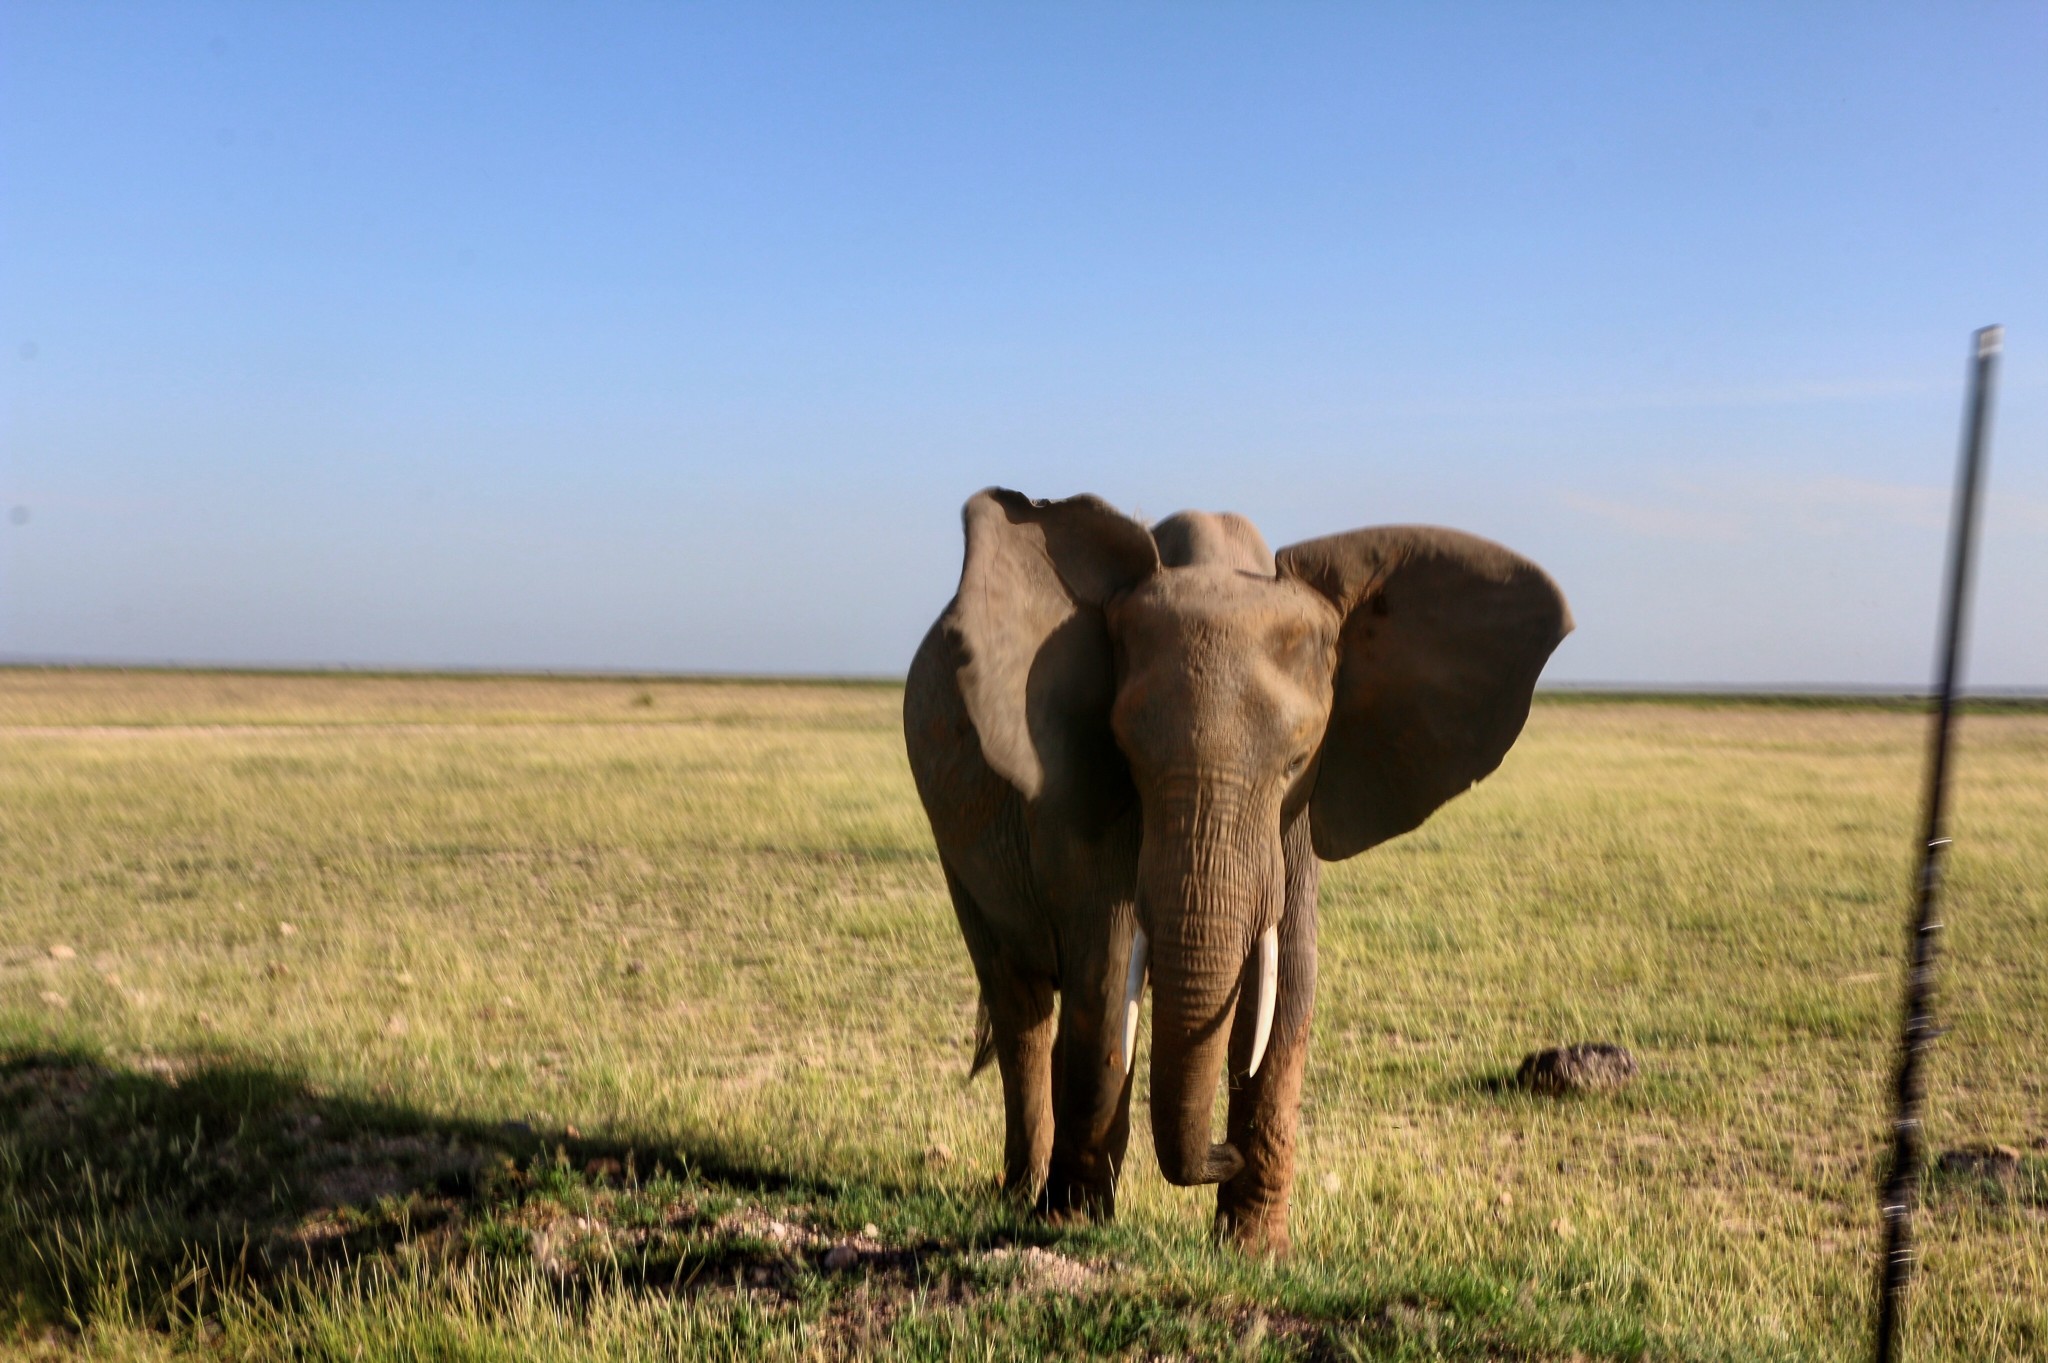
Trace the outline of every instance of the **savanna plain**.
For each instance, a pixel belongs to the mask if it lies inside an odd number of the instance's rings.
[[[1867,1350],[1888,1097],[1925,720],[1914,708],[1542,697],[1504,768],[1409,836],[1327,871],[1292,1258],[1261,1263],[1209,1247],[1210,1193],[1165,1186],[1150,1155],[1140,1042],[1136,1131],[1115,1225],[1049,1227],[998,1197],[1000,1086],[967,1079],[975,989],[901,749],[897,687],[658,680],[264,675],[0,669],[0,1354],[137,1359],[1141,1358],[1852,1359]],[[2048,713],[1979,709],[1961,725],[1939,1043],[1928,1088],[1932,1147],[2009,1146],[2017,1164],[1929,1171],[1908,1346],[1916,1361],[2048,1357]],[[1619,1095],[1557,1100],[1506,1083],[1527,1050],[1584,1039],[1630,1046],[1643,1073]]]

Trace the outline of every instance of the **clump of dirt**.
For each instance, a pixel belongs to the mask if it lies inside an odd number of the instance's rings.
[[[67,1064],[59,1060],[36,1057],[13,1071],[0,1075],[0,1100],[22,1115],[22,1126],[36,1130],[66,1122],[83,1108],[93,1089],[93,1077],[86,1069]]]
[[[718,1218],[712,1228],[715,1234],[731,1239],[748,1238],[761,1240],[788,1252],[800,1252],[823,1242],[823,1237],[797,1219],[783,1219],[758,1206],[742,1205]]]
[[[2025,1209],[2035,1215],[2048,1216],[2048,1158],[2012,1145],[1979,1142],[1946,1149],[1935,1158],[1930,1172],[1936,1187],[1951,1193],[1974,1196],[2004,1208]],[[2048,1143],[2036,1142],[2032,1149],[2043,1150]]]
[[[484,1151],[459,1139],[440,1141],[421,1135],[379,1135],[368,1133],[338,1133],[323,1141],[323,1120],[315,1113],[292,1113],[283,1125],[286,1139],[296,1145],[303,1164],[314,1169],[308,1190],[315,1201],[333,1206],[368,1204],[418,1191],[458,1191],[472,1184],[484,1161]]]
[[[1021,1248],[1007,1247],[993,1249],[980,1256],[980,1264],[992,1268],[1003,1269],[1015,1266],[1018,1283],[1028,1289],[1069,1294],[1081,1293],[1100,1285],[1101,1270],[1053,1251],[1034,1246]]]
[[[1547,1097],[1620,1091],[1638,1075],[1638,1065],[1628,1049],[1611,1043],[1580,1043],[1531,1053],[1524,1058],[1515,1078],[1515,1087]]]
[[[528,1249],[535,1263],[554,1278],[566,1279],[578,1276],[584,1259],[611,1239],[611,1227],[597,1218],[566,1213],[547,1220],[529,1232]]]
[[[820,1262],[827,1271],[841,1272],[863,1264],[880,1263],[884,1260],[892,1261],[887,1266],[897,1266],[892,1262],[898,1257],[879,1240],[879,1233],[873,1225],[866,1225],[860,1233],[842,1237],[825,1252]]]
[[[306,1252],[319,1252],[340,1244],[350,1233],[350,1227],[332,1209],[322,1209],[310,1215],[280,1234]]]
[[[1982,1177],[2001,1183],[2009,1183],[2015,1179],[2020,1169],[2021,1152],[2014,1147],[2005,1145],[1974,1144],[1943,1151],[1937,1162],[1937,1169],[1944,1174]]]
[[[728,1240],[764,1240],[786,1259],[808,1258],[828,1272],[842,1272],[864,1265],[889,1268],[903,1267],[904,1252],[890,1249],[881,1239],[878,1227],[868,1223],[857,1234],[833,1235],[810,1226],[800,1210],[786,1207],[780,1215],[758,1206],[744,1204],[721,1216],[711,1227],[714,1235]]]
[[[313,1180],[313,1194],[318,1201],[329,1206],[374,1203],[384,1199],[398,1196],[408,1188],[407,1180],[394,1165],[381,1163],[338,1166],[320,1174]]]

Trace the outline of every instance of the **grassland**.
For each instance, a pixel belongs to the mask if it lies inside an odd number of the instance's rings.
[[[1141,1121],[1117,1225],[1058,1231],[1010,1215],[993,1196],[1000,1100],[993,1082],[965,1083],[973,988],[900,749],[894,688],[472,678],[330,678],[0,670],[0,1349],[33,1357],[399,1359],[1106,1356],[1847,1359],[1863,1352],[1877,1233],[1875,1202],[1923,724],[1897,710],[1590,700],[1541,704],[1503,770],[1414,835],[1328,872],[1293,1260],[1253,1264],[1206,1247],[1209,1199],[1162,1183]],[[2023,1152],[2012,1179],[1930,1174],[1910,1341],[1915,1360],[2043,1358],[2048,1342],[2048,714],[1973,714],[1962,732],[1940,1045],[1929,1090],[1932,1144],[2001,1143]],[[1627,1043],[1645,1074],[1618,1098],[1555,1103],[1501,1085],[1525,1050],[1582,1038]]]

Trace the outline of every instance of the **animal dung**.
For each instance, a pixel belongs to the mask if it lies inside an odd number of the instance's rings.
[[[2006,1145],[1970,1145],[1944,1151],[1937,1160],[1937,1168],[1945,1174],[1981,1177],[2003,1182],[2013,1179],[2018,1173],[2022,1156],[2017,1148]]]
[[[1581,1043],[1534,1052],[1525,1057],[1516,1075],[1515,1086],[1529,1092],[1547,1096],[1616,1091],[1626,1086],[1638,1073],[1637,1063],[1626,1048],[1610,1043]]]

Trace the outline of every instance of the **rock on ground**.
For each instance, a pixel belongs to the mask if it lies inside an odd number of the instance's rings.
[[[1531,1053],[1523,1060],[1515,1080],[1517,1086],[1530,1092],[1551,1096],[1593,1092],[1613,1092],[1625,1086],[1638,1074],[1637,1064],[1627,1048],[1608,1043],[1579,1043]]]

